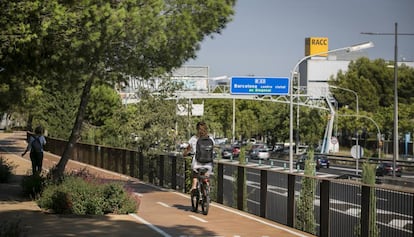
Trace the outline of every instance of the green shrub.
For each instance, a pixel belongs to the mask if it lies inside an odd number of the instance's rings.
[[[52,210],[56,213],[63,214],[90,215],[102,215],[108,213],[124,214],[136,212],[138,205],[137,201],[133,197],[122,185],[121,183],[111,183],[103,184],[89,177],[85,180],[83,176],[65,176],[61,182],[52,184],[46,186],[41,196],[37,201],[38,205],[42,208]]]
[[[132,193],[128,193],[122,185],[121,183],[110,183],[103,186],[103,192],[105,203],[105,213],[125,214],[129,213],[136,212],[137,208],[137,203]]]
[[[3,158],[4,157],[0,157],[0,183],[5,183],[9,182],[10,178],[12,174],[12,172],[14,168],[14,166],[6,162]]]
[[[72,203],[70,195],[68,193],[57,190],[52,194],[52,195],[50,199],[51,203],[51,209],[58,213],[69,214],[71,209],[72,209]]]
[[[295,224],[295,228],[316,235],[316,224],[314,212],[314,205],[316,189],[316,179],[309,177],[302,177],[301,183],[302,184],[299,196],[296,200],[297,204],[297,208]],[[308,176],[315,176],[315,166],[316,164],[314,160],[314,152],[315,151],[311,150],[307,153],[309,158],[305,160],[305,165],[304,174]]]

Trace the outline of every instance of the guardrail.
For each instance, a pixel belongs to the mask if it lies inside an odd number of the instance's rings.
[[[296,227],[299,201],[299,194],[302,190],[303,180],[311,180],[315,183],[314,200],[309,207],[310,218],[315,222],[315,235],[324,237],[331,236],[369,236],[375,228],[372,226],[377,226],[381,236],[395,237],[414,236],[414,191],[393,189],[387,187],[366,185],[350,180],[340,180],[311,176],[305,176],[298,173],[290,173],[282,168],[260,165],[251,163],[243,165],[235,161],[221,160],[215,160],[215,174],[212,180],[214,189],[213,198],[216,202],[233,207],[294,228]],[[176,154],[157,155],[145,156],[138,151],[85,144],[80,143],[75,146],[72,159],[78,161],[137,178],[143,181],[166,188],[177,190],[186,193],[189,189],[189,170],[190,160]],[[52,138],[48,138],[48,143],[45,150],[61,156],[67,141]],[[360,231],[360,235],[355,234]],[[374,194],[377,198],[373,199]]]
[[[357,160],[354,158],[350,156],[341,155],[329,154],[323,154],[327,156],[333,165],[334,164],[340,164],[345,165],[351,167],[355,167]],[[396,161],[396,164],[399,165],[402,169],[404,171],[414,172],[414,160],[410,160],[400,159]],[[365,157],[361,157],[359,160],[360,164],[361,163],[368,160],[372,162],[393,162],[393,160],[388,158]],[[277,154],[273,154],[273,158],[275,158],[279,160],[284,160],[288,161],[288,158],[289,160],[288,154],[279,153],[275,153]],[[318,153],[315,153],[315,155],[323,155],[319,153]],[[296,153],[295,156],[297,156]]]

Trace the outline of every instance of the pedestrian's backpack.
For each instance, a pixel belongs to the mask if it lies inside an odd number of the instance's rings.
[[[40,137],[36,137],[35,135],[33,142],[32,140],[31,149],[31,151],[36,152],[42,152],[42,145],[40,141]]]
[[[208,163],[213,161],[213,152],[214,144],[211,138],[207,136],[208,137],[201,137],[197,140],[196,149],[196,153],[195,157],[198,162],[203,163]]]

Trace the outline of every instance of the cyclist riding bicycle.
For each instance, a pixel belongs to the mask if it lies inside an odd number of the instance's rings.
[[[213,163],[212,161],[210,162],[204,163],[197,161],[196,157],[197,151],[197,142],[200,138],[204,138],[208,137],[213,142],[210,144],[214,145],[214,139],[209,136],[208,133],[208,128],[206,123],[201,121],[197,123],[196,127],[197,131],[196,135],[193,136],[189,139],[187,148],[184,150],[183,155],[185,156],[190,153],[193,154],[191,166],[193,179],[192,180],[192,185],[191,192],[192,192],[197,189],[198,177],[198,169],[201,168],[206,168],[208,169],[205,175],[205,176],[209,177],[209,176],[212,172],[213,167]]]

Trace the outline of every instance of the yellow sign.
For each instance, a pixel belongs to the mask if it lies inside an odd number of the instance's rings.
[[[322,56],[327,56],[327,54],[323,54],[317,55],[320,53],[326,52],[329,50],[328,47],[328,38],[326,37],[309,37],[305,39],[305,56],[315,55]]]

